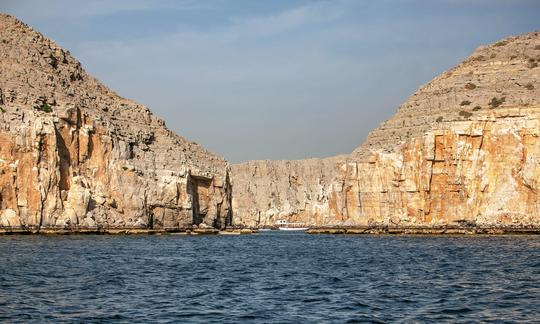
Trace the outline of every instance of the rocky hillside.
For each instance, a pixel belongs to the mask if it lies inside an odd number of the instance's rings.
[[[536,32],[502,40],[491,45],[478,48],[468,59],[437,77],[422,87],[400,106],[396,114],[371,132],[366,141],[353,152],[353,158],[364,157],[372,150],[392,151],[398,144],[423,135],[427,130],[443,127],[452,122],[478,119],[493,112],[508,107],[524,107],[537,106],[540,101],[540,90],[538,86],[538,68],[540,61],[539,33]]]
[[[87,74],[72,56],[53,42],[23,23],[8,15],[0,14],[0,227],[121,227],[178,228],[200,223],[220,227],[230,223],[231,216],[228,165],[224,159],[173,133],[146,107],[121,97]]]
[[[252,177],[252,181],[234,182],[235,219],[243,221],[251,218],[251,224],[270,224],[276,217],[325,225],[435,226],[444,225],[519,226],[540,225],[539,193],[540,162],[540,33],[536,32],[502,40],[492,45],[478,48],[467,60],[423,86],[400,107],[395,116],[383,123],[368,136],[367,140],[344,161],[337,160],[335,165],[310,160],[294,162],[295,168],[314,171],[302,172],[296,183],[309,184],[310,188],[290,186],[284,196],[281,182],[289,177],[288,162],[257,162],[257,170],[272,170],[265,182],[259,181],[252,167],[234,166],[236,180],[241,172],[245,178]],[[323,194],[307,204],[323,212],[323,216],[291,206],[300,206],[311,199],[298,199],[306,192],[315,192]],[[320,179],[321,169],[325,174],[323,191],[314,179]],[[255,195],[252,184],[257,182]],[[247,206],[258,206],[254,211]]]
[[[423,86],[400,107],[396,115],[372,132],[364,144],[354,151],[344,176],[345,194],[348,198],[345,208],[346,217],[360,224],[377,223],[392,225],[476,224],[485,225],[515,225],[519,226],[540,224],[536,179],[539,175],[540,150],[538,138],[540,103],[540,33],[536,32],[502,40],[494,44],[477,49],[467,60]]]

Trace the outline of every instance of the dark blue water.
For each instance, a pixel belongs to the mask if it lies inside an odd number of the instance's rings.
[[[11,322],[60,322],[251,322],[344,322],[367,321],[373,322],[418,321],[424,322],[517,321],[540,321],[540,237],[528,236],[463,237],[455,236],[428,237],[414,236],[334,236],[279,233],[263,233],[250,236],[57,236],[0,236],[0,320]]]

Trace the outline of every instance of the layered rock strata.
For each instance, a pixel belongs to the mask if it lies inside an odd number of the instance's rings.
[[[276,217],[318,225],[397,226],[445,226],[449,225],[480,226],[540,226],[538,185],[540,158],[539,124],[540,100],[540,33],[536,32],[506,39],[489,46],[480,47],[467,60],[423,86],[402,105],[394,116],[369,134],[367,140],[344,161],[314,166],[311,160],[294,162],[295,168],[314,170],[313,174],[305,173],[295,181],[307,184],[311,188],[288,186],[289,193],[284,196],[280,183],[291,174],[290,168],[281,167],[293,162],[257,162],[257,170],[268,174],[263,176],[244,166],[233,166],[235,177],[233,188],[235,207],[235,219],[251,225],[271,223]],[[306,203],[310,206],[317,206],[316,212],[289,207]],[[318,184],[312,180],[320,177],[322,171],[326,190],[319,190]],[[251,181],[235,181],[242,172],[245,179],[252,177]],[[304,192],[320,192],[314,200]],[[252,193],[253,183],[257,183],[256,194]],[[263,185],[259,179],[266,179]]]
[[[0,226],[11,228],[105,228],[132,227],[155,228],[182,228],[194,224],[221,227],[231,224],[231,192],[228,163],[222,158],[207,151],[195,143],[186,140],[167,129],[164,122],[152,114],[148,108],[117,95],[85,72],[72,56],[53,42],[11,16],[1,14],[0,19]]]

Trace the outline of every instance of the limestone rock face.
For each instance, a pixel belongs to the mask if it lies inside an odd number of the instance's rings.
[[[455,122],[447,128],[442,127],[410,140],[391,153],[373,152],[367,161],[350,161],[343,166],[345,213],[343,217],[353,220],[355,224],[364,225],[421,226],[469,224],[487,226],[509,225],[516,226],[540,225],[540,210],[538,204],[538,186],[540,159],[540,144],[538,139],[540,127],[540,105],[526,109],[516,108],[501,109],[475,122],[465,121]],[[514,115],[510,120],[502,116]]]
[[[290,161],[252,161],[232,165],[232,178],[234,221],[235,225],[256,226],[267,226],[272,225],[278,220],[299,221],[311,224],[320,224],[333,223],[336,216],[344,214],[330,209],[329,201],[332,192],[339,192],[341,184],[335,181],[339,174],[339,163],[345,161],[345,156],[325,159],[314,159]]]
[[[11,16],[0,14],[0,227],[15,228],[116,228],[120,227],[179,228],[198,225],[202,228],[235,225],[258,226],[272,225],[279,219],[316,225],[436,226],[458,224],[492,226],[540,226],[539,194],[540,160],[540,32],[505,39],[490,46],[479,47],[467,60],[423,86],[400,107],[395,116],[384,122],[368,136],[367,140],[348,156],[294,161],[252,161],[231,166],[222,158],[173,133],[146,107],[119,96],[86,73],[72,56],[53,42]]]
[[[536,179],[540,153],[538,134],[540,102],[540,32],[505,39],[494,44],[477,49],[467,60],[423,86],[400,107],[396,115],[374,130],[363,144],[353,152],[350,159],[343,169],[342,179],[345,179],[346,217],[359,224],[375,223],[398,226],[403,225],[475,224],[488,226],[503,225],[540,225]]]
[[[231,223],[231,188],[229,182],[229,165],[224,159],[173,133],[146,107],[117,95],[85,72],[72,56],[53,42],[11,16],[0,14],[0,227],[122,227],[179,228],[202,223],[221,228]]]
[[[250,224],[266,224],[274,221],[275,215],[317,225],[351,225],[422,226],[473,224],[487,226],[519,226],[540,225],[538,185],[540,158],[539,122],[540,118],[540,33],[536,32],[505,39],[489,46],[480,47],[467,60],[423,86],[400,107],[395,116],[383,123],[368,136],[367,140],[344,160],[332,160],[281,162],[256,162],[258,172],[253,172],[254,165],[233,166],[236,180],[243,173],[244,180],[233,182],[235,220],[252,220]],[[288,179],[292,168],[275,167],[279,165],[294,165],[296,169],[304,170],[295,181],[311,185],[309,192],[318,192],[316,210],[295,208],[306,189],[291,185],[287,187],[288,193],[283,196],[283,179]],[[320,177],[321,172],[325,174],[324,190],[318,191],[312,180]],[[260,170],[272,170],[271,176],[263,182],[259,178]],[[248,205],[258,207],[249,210]]]

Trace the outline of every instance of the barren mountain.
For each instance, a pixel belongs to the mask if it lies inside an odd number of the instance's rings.
[[[269,224],[278,218],[322,225],[443,226],[448,225],[519,226],[540,225],[539,189],[540,161],[540,32],[507,38],[489,46],[480,47],[465,61],[423,86],[402,105],[394,116],[370,133],[366,141],[346,159],[307,161],[256,162],[256,170],[252,164],[233,166],[234,179],[233,188],[235,218],[248,225]],[[282,191],[280,183],[292,176],[301,186],[290,185],[288,191]],[[319,217],[312,207],[307,209],[303,206],[315,206],[325,217]],[[325,179],[323,185],[312,179]]]
[[[173,133],[146,107],[119,96],[86,73],[72,56],[53,42],[11,16],[0,14],[0,226],[42,228],[185,228],[194,225],[221,227],[233,224],[251,226],[271,225],[280,219],[318,225],[365,225],[433,227],[450,225],[517,226],[540,226],[540,140],[540,33],[536,32],[505,39],[491,45],[478,48],[468,59],[424,85],[401,106],[395,115],[370,133],[366,141],[348,156],[294,161],[251,161],[230,167],[224,159]]]
[[[352,154],[356,157],[363,156],[371,150],[380,150],[391,151],[400,143],[422,135],[430,129],[444,127],[447,123],[479,119],[497,110],[512,107],[521,107],[538,106],[540,102],[540,90],[538,86],[538,67],[540,60],[539,32],[535,32],[519,36],[507,38],[488,46],[481,46],[468,58],[462,63],[438,76],[422,87],[400,106],[395,115],[371,132],[366,140]]]
[[[222,158],[171,132],[162,120],[153,115],[147,107],[121,97],[87,74],[73,57],[55,43],[13,17],[1,13],[0,21],[0,225],[15,227],[123,227],[178,228],[200,223],[220,227],[230,223],[230,189],[228,177],[228,163]]]

